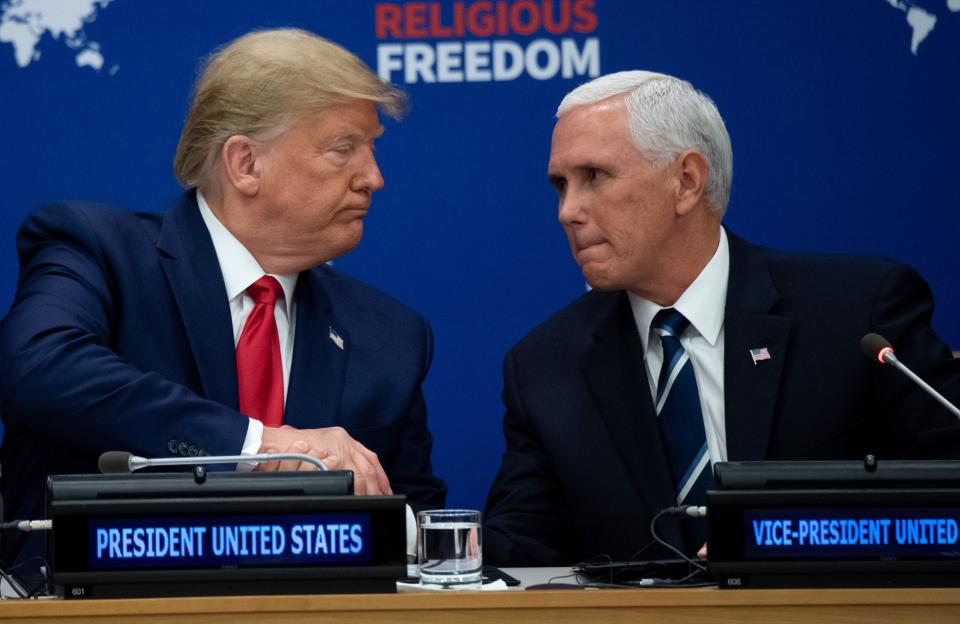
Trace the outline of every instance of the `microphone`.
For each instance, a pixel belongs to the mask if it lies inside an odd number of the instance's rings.
[[[902,363],[897,358],[889,341],[881,335],[874,333],[868,333],[861,339],[861,348],[865,355],[871,359],[876,358],[880,363],[892,365],[909,378],[945,407],[960,420],[960,410],[954,405]]]
[[[323,461],[309,455],[296,453],[273,453],[246,455],[181,457],[169,458],[143,458],[124,451],[108,451],[101,454],[98,461],[100,472],[104,474],[127,474],[146,467],[173,466],[189,466],[209,464],[240,463],[244,462],[261,463],[280,460],[296,460],[305,461],[314,465],[321,471],[327,471],[328,467]]]

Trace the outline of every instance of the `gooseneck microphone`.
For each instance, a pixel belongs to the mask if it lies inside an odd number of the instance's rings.
[[[875,359],[884,364],[890,364],[909,378],[945,407],[960,420],[960,410],[954,405],[902,363],[897,358],[889,341],[881,335],[874,333],[868,333],[861,339],[861,349],[868,358]]]
[[[98,466],[102,474],[127,474],[146,467],[177,466],[193,466],[205,464],[242,463],[244,462],[263,463],[280,460],[298,460],[307,462],[312,464],[322,471],[328,470],[327,465],[321,460],[306,454],[292,453],[272,453],[248,455],[183,457],[169,458],[143,458],[124,451],[107,451],[100,455],[98,462]]]

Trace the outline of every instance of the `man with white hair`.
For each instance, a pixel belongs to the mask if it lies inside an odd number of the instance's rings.
[[[859,352],[860,337],[871,331],[887,336],[903,360],[947,394],[960,397],[960,366],[929,326],[933,305],[929,288],[912,269],[884,260],[778,252],[750,245],[720,225],[732,188],[732,151],[727,131],[714,103],[684,80],[652,72],[632,71],[603,76],[570,92],[559,105],[547,173],[559,196],[559,217],[576,261],[593,290],[549,318],[510,350],[504,363],[504,426],[507,448],[487,501],[484,541],[485,561],[501,565],[565,565],[602,556],[629,561],[651,542],[650,521],[659,510],[679,505],[702,505],[712,482],[712,463],[730,460],[862,459],[868,452],[882,458],[941,454],[938,434],[949,430],[956,442],[953,416],[890,369],[871,363]],[[668,542],[693,555],[705,544],[705,521],[670,519],[657,526]],[[656,546],[642,551],[644,560],[670,554]]]
[[[46,475],[96,472],[99,453],[119,449],[148,457],[185,457],[283,452],[313,455],[333,469],[353,470],[355,494],[405,494],[413,507],[442,507],[446,489],[433,474],[422,384],[432,358],[432,334],[426,319],[392,298],[324,264],[350,251],[359,243],[372,194],[384,186],[372,147],[382,131],[377,109],[397,118],[406,99],[346,49],[304,30],[282,29],[248,33],[210,56],[197,82],[173,163],[177,178],[187,190],[167,212],[133,213],[96,204],[72,202],[44,206],[27,218],[17,235],[21,270],[16,301],[0,325],[0,406],[5,422],[2,485],[8,519],[42,517]],[[257,466],[262,470],[307,470],[313,464],[288,461]],[[36,545],[23,554],[40,554]]]

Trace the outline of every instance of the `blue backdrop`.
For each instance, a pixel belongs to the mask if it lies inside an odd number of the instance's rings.
[[[960,0],[777,0],[622,0],[469,0],[450,2],[283,1],[195,0],[8,0],[0,5],[0,181],[0,308],[8,307],[16,285],[14,234],[24,215],[40,201],[71,198],[109,201],[136,210],[163,210],[179,193],[170,165],[199,59],[220,44],[257,27],[299,26],[345,45],[410,94],[413,108],[403,123],[389,122],[377,150],[387,187],[374,198],[362,244],[336,266],[391,293],[424,313],[434,325],[437,351],[426,388],[435,440],[434,467],[450,484],[449,504],[480,507],[502,452],[499,366],[505,350],[546,316],[583,292],[584,284],[556,220],[556,199],[545,177],[553,112],[563,94],[595,74],[642,67],[684,77],[715,99],[730,129],[735,157],[733,192],[726,225],[747,239],[777,247],[886,255],[913,264],[928,278],[939,302],[934,326],[953,348],[960,348],[960,291],[954,257],[960,235],[960,195],[956,187],[956,146],[960,144]]]

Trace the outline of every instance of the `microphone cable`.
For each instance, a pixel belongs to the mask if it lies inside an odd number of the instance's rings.
[[[699,562],[686,555],[682,551],[666,541],[657,533],[656,526],[657,521],[662,517],[666,515],[670,515],[697,518],[701,518],[707,516],[707,511],[706,507],[700,507],[692,505],[663,508],[651,519],[650,526],[650,532],[654,540],[678,556],[696,569],[696,572],[707,573],[707,568]]]
[[[53,530],[53,520],[13,520],[15,521],[4,522],[0,523],[0,532],[21,532],[42,531]]]
[[[686,555],[676,547],[666,541],[657,533],[656,522],[665,515],[684,516],[688,518],[702,518],[707,516],[707,507],[689,505],[662,509],[651,519],[650,530],[653,539],[638,550],[623,565],[616,565],[610,554],[601,554],[573,566],[574,570],[572,574],[555,576],[548,583],[571,576],[601,578],[606,577],[606,581],[596,580],[580,584],[585,587],[598,588],[636,588],[651,587],[660,588],[683,587],[703,587],[716,586],[716,582],[709,579],[709,572],[705,565]],[[659,578],[647,576],[634,580],[617,579],[616,577],[630,574],[632,566],[634,575],[642,569],[648,569],[648,573],[656,573],[656,566],[666,562],[651,562],[638,560],[639,556],[653,545],[658,543],[679,557],[681,561],[688,565],[689,572],[679,578]],[[601,577],[596,570],[588,572],[590,566],[607,563],[606,571]],[[706,576],[704,580],[695,582],[698,576]]]
[[[5,565],[0,566],[0,576],[19,599],[27,599],[36,598],[39,592],[46,584],[45,573],[35,587],[30,588],[26,583],[17,578],[14,573],[25,565],[30,559],[7,569]],[[0,522],[0,532],[7,533],[23,534],[34,531],[42,531],[53,530],[53,520],[14,520],[6,522]],[[35,557],[43,566],[40,570],[46,570],[46,561],[41,557]],[[10,599],[12,596],[2,596],[2,599]]]
[[[27,559],[7,569],[4,565],[0,565],[0,578],[6,581],[11,590],[16,594],[16,599],[35,599],[39,597],[42,591],[47,585],[47,573],[48,565],[46,559],[40,556],[36,556]],[[41,574],[36,579],[36,584],[32,587],[18,576],[18,571],[32,562],[39,563],[38,570]],[[15,597],[3,595],[2,600],[12,599]]]

